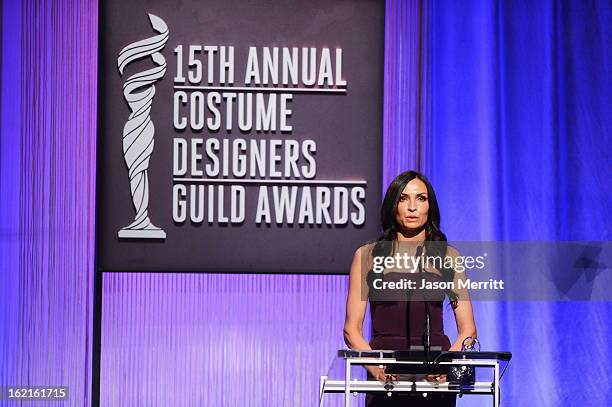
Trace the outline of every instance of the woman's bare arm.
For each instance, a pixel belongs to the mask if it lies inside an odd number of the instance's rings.
[[[473,312],[473,308],[467,288],[453,290],[458,294],[459,298],[453,308],[458,333],[457,338],[451,347],[449,351],[461,351],[463,342],[468,337],[477,337],[477,332]],[[456,272],[454,277],[455,287],[459,287],[459,280],[464,281],[467,277],[465,272]],[[456,249],[449,247],[449,254],[455,258],[460,255]]]
[[[347,298],[345,323],[343,331],[345,342],[349,348],[356,350],[371,350],[370,346],[363,336],[363,323],[367,306],[367,295],[362,294],[362,288],[363,278],[361,256],[361,249],[357,249],[354,255],[350,270],[349,283],[349,290]],[[382,383],[397,380],[397,375],[385,374],[386,366],[366,365],[364,367],[369,371],[372,376]]]
[[[456,340],[451,347],[449,351],[461,351],[463,342],[468,337],[476,337],[477,333],[474,319],[471,301],[469,299],[459,299],[453,308],[456,322],[458,335]]]
[[[361,350],[372,350],[369,344],[365,339],[363,335],[363,323],[367,306],[367,299],[362,298],[362,282],[361,257],[361,249],[357,249],[354,255],[350,270],[349,283],[349,290],[347,298],[345,323],[343,332],[345,342],[349,348]]]

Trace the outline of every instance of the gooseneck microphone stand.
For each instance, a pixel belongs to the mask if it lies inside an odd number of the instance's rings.
[[[430,355],[431,345],[431,320],[427,297],[428,296],[424,295],[425,316],[424,325],[423,341],[424,353],[425,360],[427,364],[431,363]],[[416,251],[416,255],[418,263],[419,272],[423,279],[423,270],[422,263],[419,259],[423,253],[423,246],[419,246]]]

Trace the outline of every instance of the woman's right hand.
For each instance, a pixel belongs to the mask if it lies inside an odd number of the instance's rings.
[[[398,374],[386,374],[386,366],[381,367],[378,365],[367,365],[365,366],[368,371],[373,377],[384,385],[390,382],[395,384],[398,380]]]

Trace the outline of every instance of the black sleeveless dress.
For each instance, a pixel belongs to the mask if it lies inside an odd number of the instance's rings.
[[[417,289],[416,290],[395,292],[385,296],[384,301],[370,298],[370,309],[372,324],[372,337],[370,343],[371,348],[375,350],[406,350],[412,345],[422,345],[424,328],[426,299],[430,315],[431,339],[431,346],[441,346],[443,350],[448,350],[451,346],[449,338],[445,335],[443,327],[443,303],[445,295],[443,291],[434,292],[430,290],[425,293]],[[404,407],[427,406],[445,407],[455,406],[456,398],[455,394],[448,394],[428,393],[427,398],[419,394],[403,394],[397,393],[389,397],[384,393],[379,394],[367,394],[366,401],[366,407],[383,407],[400,406]],[[438,274],[428,272],[410,275],[393,272],[384,275],[384,281],[395,281],[406,278],[418,280],[417,287],[422,279],[433,281],[441,281],[442,277]]]

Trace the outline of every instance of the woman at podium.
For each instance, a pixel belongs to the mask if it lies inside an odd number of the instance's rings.
[[[355,253],[351,267],[344,330],[345,343],[353,350],[406,350],[413,346],[422,346],[428,340],[432,348],[438,346],[445,350],[460,351],[464,338],[477,336],[472,307],[467,291],[453,289],[465,275],[440,262],[430,264],[424,259],[456,259],[460,254],[447,244],[446,236],[440,229],[440,213],[434,190],[428,180],[420,172],[406,171],[397,176],[387,189],[381,208],[381,236],[374,242],[359,248]],[[455,406],[454,394],[430,393],[424,398],[421,394],[395,393],[390,397],[384,393],[366,395],[366,406]],[[452,345],[443,328],[443,303],[447,296],[456,321],[458,335]],[[366,366],[368,376],[383,382],[396,381],[399,377],[386,371],[386,367]],[[369,300],[372,325],[372,338],[368,344],[363,335],[363,321]],[[446,382],[446,375],[431,374],[426,376],[426,380],[437,382]],[[448,289],[424,290],[423,286],[452,287]],[[424,335],[427,319],[429,324],[427,340]]]

